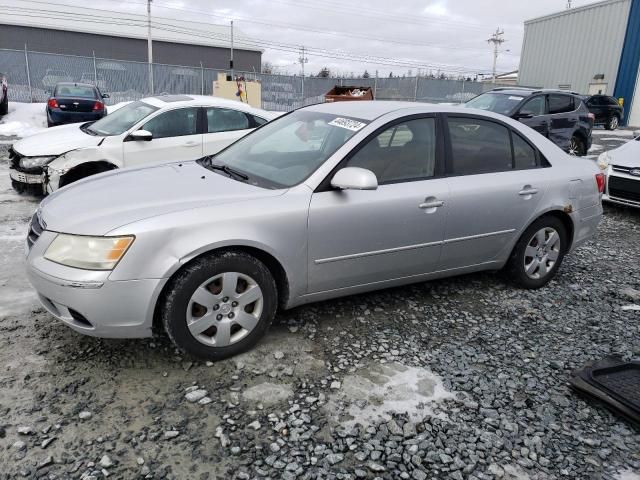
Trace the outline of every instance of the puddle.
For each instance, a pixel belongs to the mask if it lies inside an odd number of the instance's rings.
[[[412,420],[418,421],[428,416],[435,416],[446,418],[443,414],[435,415],[434,408],[441,400],[454,398],[453,394],[445,390],[441,378],[426,369],[407,366],[397,363],[374,365],[344,378],[341,389],[330,397],[326,412],[347,416],[342,424],[354,425],[358,423],[368,425],[377,422],[390,420],[392,414],[408,414]],[[346,409],[339,409],[342,402],[347,404]]]

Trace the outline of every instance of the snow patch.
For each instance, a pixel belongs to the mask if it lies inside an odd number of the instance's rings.
[[[13,136],[23,138],[39,132],[47,128],[46,103],[29,103],[11,102],[9,105],[9,113],[3,117],[0,123],[0,136]],[[108,113],[112,113],[131,102],[121,102],[111,106],[107,106]]]
[[[614,476],[614,480],[640,480],[640,474],[634,472],[630,470],[626,470],[621,472]]]
[[[612,131],[606,130],[601,130],[593,129],[592,131],[592,135],[602,136],[601,135],[620,137],[633,137],[633,130],[616,130]]]
[[[441,378],[426,369],[394,363],[380,365],[375,365],[344,378],[341,390],[332,395],[326,409],[332,413],[340,412],[340,404],[348,405],[343,411],[351,419],[340,423],[351,425],[358,423],[365,426],[380,421],[390,421],[392,414],[408,414],[412,420],[419,421],[428,416],[436,416],[440,418],[447,418],[444,414],[435,415],[434,408],[441,401],[454,398],[454,395],[445,389]]]

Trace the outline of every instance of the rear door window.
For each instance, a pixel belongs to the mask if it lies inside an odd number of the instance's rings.
[[[473,118],[448,117],[449,134],[451,145],[451,170],[454,175],[468,175],[507,171],[513,168],[510,133],[508,128],[495,122]]]
[[[250,128],[248,116],[243,112],[231,109],[213,107],[213,108],[206,108],[207,126],[207,133],[211,133],[231,131],[242,130]]]
[[[564,113],[571,112],[575,110],[575,105],[573,96],[568,95],[550,94],[549,97],[549,114],[559,114]]]

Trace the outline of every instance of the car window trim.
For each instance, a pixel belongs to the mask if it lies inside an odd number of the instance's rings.
[[[377,128],[362,140],[348,152],[319,184],[313,192],[318,193],[339,190],[331,185],[331,181],[337,171],[343,168],[348,161],[366,145],[384,131],[403,123],[414,120],[426,118],[435,118],[436,157],[434,175],[429,177],[424,177],[380,183],[379,186],[391,185],[401,183],[411,183],[419,181],[426,181],[444,178],[444,148],[443,127],[440,113],[432,112],[434,113],[424,113],[412,114],[396,118]]]
[[[460,113],[443,113],[442,116],[443,131],[445,144],[445,173],[443,177],[448,178],[472,176],[530,170],[534,170],[540,168],[547,168],[551,166],[547,161],[543,162],[543,156],[537,147],[525,136],[508,124],[498,119],[496,119],[474,114]],[[511,161],[512,168],[508,170],[467,174],[457,174],[453,173],[453,159],[451,139],[449,132],[448,118],[468,118],[492,122],[507,128],[509,134],[509,138],[512,158]],[[513,134],[518,135],[533,148],[536,156],[536,167],[524,168],[515,169],[515,154],[513,144]]]

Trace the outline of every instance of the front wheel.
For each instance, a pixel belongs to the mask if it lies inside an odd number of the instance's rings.
[[[218,360],[243,352],[254,346],[266,332],[275,315],[277,304],[277,288],[269,269],[257,259],[243,252],[228,251],[199,258],[180,272],[169,284],[161,306],[161,318],[167,334],[178,348],[196,357]]]
[[[507,264],[507,273],[512,280],[524,288],[531,289],[541,288],[549,282],[555,275],[562,262],[568,246],[568,237],[566,228],[561,220],[552,216],[546,216],[537,220],[527,228],[518,241]]]
[[[587,151],[585,143],[580,136],[573,135],[570,141],[568,153],[574,156],[582,156],[586,155]]]
[[[613,115],[608,121],[605,127],[608,130],[616,130],[619,126],[619,119],[617,115]]]

